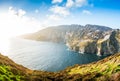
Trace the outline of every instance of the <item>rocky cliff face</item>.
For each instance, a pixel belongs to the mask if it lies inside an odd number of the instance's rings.
[[[65,43],[69,48],[70,49],[76,51],[80,53],[95,54],[101,55],[112,54],[119,52],[120,52],[120,30],[114,30],[108,27],[103,26],[93,25],[88,24],[88,25],[83,26],[79,25],[63,25],[54,27],[50,27],[39,31],[35,33],[22,36],[24,38],[43,41],[49,41],[61,43]]]
[[[101,42],[99,42],[100,38],[97,43],[98,45],[98,49],[100,49],[98,54],[111,54],[119,52],[119,46],[120,48],[119,43],[120,42],[118,37],[115,37],[120,34],[120,33],[117,33],[120,31],[112,31],[114,32],[110,32],[112,33],[108,36],[109,37],[104,40],[103,38]],[[118,39],[118,40],[117,41],[117,39]]]
[[[67,44],[70,49],[73,50],[77,51],[81,53],[95,54],[100,55],[114,54],[115,53],[120,52],[120,36],[119,38],[120,34],[120,31],[118,30],[112,30],[114,31],[109,31],[108,34],[104,34],[101,38],[99,36],[98,39],[88,39],[90,38],[85,39],[83,38],[78,40],[74,39],[71,41],[67,43],[69,44]]]

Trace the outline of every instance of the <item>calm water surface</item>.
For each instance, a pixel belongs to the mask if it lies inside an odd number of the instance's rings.
[[[68,50],[67,46],[66,46],[63,44],[54,43],[48,42],[44,42],[29,40],[17,38],[15,38],[8,41],[10,42],[9,45],[9,49],[5,50],[6,55],[17,63],[24,65],[24,66],[29,68],[32,69],[38,70],[53,71],[57,71],[62,70],[69,66],[71,66],[77,64],[83,64],[88,63],[99,60],[105,57],[100,57],[95,54],[82,54],[72,51]]]

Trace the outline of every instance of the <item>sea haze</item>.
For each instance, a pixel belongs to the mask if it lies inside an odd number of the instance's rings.
[[[17,63],[22,64],[22,65],[31,69],[38,70],[50,71],[54,72],[55,71],[59,71],[64,69],[69,66],[71,66],[77,64],[84,64],[96,61],[101,59],[105,57],[104,55],[104,57],[100,57],[95,54],[82,54],[72,51],[68,50],[67,46],[63,44],[49,42],[45,42],[29,40],[17,38],[14,38],[10,40],[10,48],[11,49],[7,50],[7,56],[9,57]]]

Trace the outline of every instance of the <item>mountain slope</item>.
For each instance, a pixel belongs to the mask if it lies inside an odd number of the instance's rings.
[[[79,25],[62,25],[53,27],[49,27],[45,29],[39,31],[31,34],[23,35],[22,38],[35,40],[42,41],[48,41],[52,42],[65,43],[68,47],[70,49],[74,51],[78,51],[77,52],[85,54],[85,53],[90,54],[104,55],[113,54],[119,52],[120,52],[120,31],[119,29],[117,30],[112,29],[108,27],[103,26],[93,25],[88,24],[88,25],[83,26]]]
[[[14,81],[21,81],[25,79],[24,77],[27,77],[27,74],[31,73],[33,71],[26,68],[21,65],[19,65],[15,63],[10,59],[7,57],[0,54],[0,81],[9,81],[13,80]]]
[[[120,72],[120,53],[119,53],[117,54],[116,54],[112,56],[106,58],[100,61],[88,64],[75,67],[71,69],[70,68],[69,74],[80,74],[84,76],[91,75],[86,79],[90,79],[99,80],[100,81],[104,79],[104,81],[115,79],[117,80],[115,80],[116,81],[119,81],[120,80],[120,79],[118,80],[116,79],[118,79],[118,78],[116,78],[114,78],[119,76],[120,77],[120,73],[119,70]]]
[[[24,38],[36,40],[52,41],[55,42],[66,42],[68,36],[66,35],[71,34],[73,34],[73,36],[79,38],[83,38],[83,36],[87,34],[92,32],[93,34],[96,30],[97,31],[99,32],[99,30],[102,38],[103,35],[102,34],[103,32],[112,31],[112,29],[108,27],[103,26],[93,25],[91,25],[89,24],[84,26],[80,25],[64,25],[49,27],[47,28],[34,33],[29,34],[21,36]],[[92,36],[91,38],[93,38]]]
[[[92,63],[88,64],[81,65],[77,65],[69,67],[62,71],[58,72],[49,72],[33,70],[30,70],[22,66],[15,63],[7,57],[6,57],[2,55],[0,55],[0,80],[3,81],[12,81],[10,80],[17,81],[120,81],[120,53],[116,53],[118,54],[115,54],[111,56],[97,62]]]

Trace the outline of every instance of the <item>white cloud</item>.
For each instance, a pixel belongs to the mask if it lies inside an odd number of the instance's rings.
[[[83,10],[82,12],[83,14],[92,15],[92,13],[88,10]]]
[[[49,20],[51,20],[58,21],[62,19],[63,18],[59,16],[61,15],[53,14],[51,15],[49,15],[47,16]]]
[[[67,0],[66,7],[72,7],[74,5],[74,1],[72,0]]]
[[[21,17],[25,15],[26,13],[27,12],[21,9],[17,10],[16,11],[13,7],[9,7],[8,12],[10,14],[16,15]]]
[[[25,15],[26,13],[27,12],[21,9],[19,9],[18,12],[18,16],[20,16],[20,17]]]
[[[60,3],[64,0],[52,0],[52,3]]]
[[[55,4],[51,7],[48,9],[53,13],[49,14],[48,14],[47,18],[48,16],[48,21],[49,19],[54,20],[62,20],[62,19],[67,17],[73,12],[70,12],[72,8],[76,8],[77,7],[78,8],[79,6],[79,8],[87,5],[88,6],[89,6],[88,1],[89,0],[66,0],[66,4],[65,2],[64,5],[61,6],[58,4],[57,5]],[[82,13],[91,15],[92,13],[91,12],[87,10],[83,10],[83,12]],[[52,3],[61,3],[63,0],[52,0]],[[93,6],[93,4],[89,5],[92,6]]]
[[[0,15],[0,23],[1,21],[0,26],[0,38],[3,37],[2,35],[4,35],[4,37],[8,38],[9,37],[15,36],[26,33],[34,32],[38,30],[39,28],[40,30],[41,25],[40,21],[32,17],[26,16],[25,13],[26,15],[26,11],[21,9],[14,9],[13,7],[9,7],[8,12],[1,12]]]
[[[12,8],[14,7],[9,7],[8,12],[10,14],[16,14],[17,12]]]
[[[87,0],[75,0],[75,4],[77,7],[81,7],[87,4]]]
[[[70,7],[68,8],[73,7],[81,7],[87,4],[87,0],[67,0],[66,7]]]
[[[58,14],[65,17],[66,15],[67,17],[70,13],[69,10],[65,7],[58,6],[54,6],[50,8],[50,12],[51,10],[54,14]]]
[[[65,7],[59,6],[52,6],[49,10],[53,13],[51,15],[47,15],[48,19],[49,20],[58,21],[62,20],[62,19],[70,14],[69,10]]]

